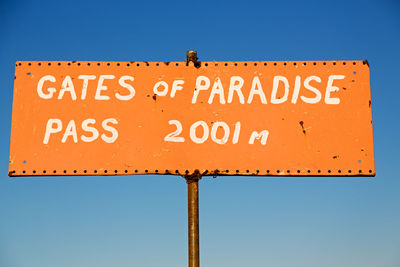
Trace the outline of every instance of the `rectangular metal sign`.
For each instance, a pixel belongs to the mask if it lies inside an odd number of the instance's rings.
[[[356,175],[371,176],[375,175],[373,144],[369,69],[368,62],[359,61],[217,62],[201,62],[200,67],[184,62],[43,62],[31,62],[21,61],[16,63],[9,165],[9,176],[58,175],[186,174],[199,170],[201,174],[216,175],[352,176]]]

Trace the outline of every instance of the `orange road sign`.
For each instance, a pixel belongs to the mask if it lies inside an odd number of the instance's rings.
[[[203,62],[198,66],[184,62],[54,62],[32,62],[20,61],[16,63],[9,166],[9,176],[60,175],[188,174],[197,170],[207,175],[342,176],[371,176],[375,175],[373,144],[369,68],[368,63],[363,61]]]

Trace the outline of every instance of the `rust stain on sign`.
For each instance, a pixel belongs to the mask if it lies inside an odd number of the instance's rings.
[[[197,171],[209,175],[272,175],[287,176],[322,175],[349,176],[358,175],[371,176],[375,175],[370,100],[369,65],[364,61],[220,62],[201,62],[201,66],[185,62],[30,62],[22,61],[16,63],[9,171],[10,176],[55,175],[191,174]]]

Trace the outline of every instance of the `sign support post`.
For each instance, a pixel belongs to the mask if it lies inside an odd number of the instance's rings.
[[[199,198],[198,193],[199,189],[198,182],[201,177],[200,175],[195,175],[191,176],[185,176],[186,181],[188,186],[188,267],[199,267]]]
[[[187,183],[188,187],[188,267],[200,267],[199,252],[199,197],[198,195],[199,187],[198,183],[202,176],[199,171],[195,171],[192,175],[185,175],[184,177]],[[197,59],[197,51],[187,51],[187,57],[186,62],[187,66],[191,61],[196,66],[198,64]]]

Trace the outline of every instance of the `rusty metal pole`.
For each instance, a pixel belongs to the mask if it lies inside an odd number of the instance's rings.
[[[200,267],[199,250],[199,197],[198,193],[199,187],[198,183],[202,176],[197,169],[193,174],[183,176],[186,180],[188,187],[188,267]],[[197,60],[197,51],[187,51],[186,65],[188,66],[189,62],[193,62],[195,67],[201,66]]]
[[[191,179],[186,178],[188,186],[188,267],[199,267],[199,208],[198,187],[198,183],[199,179],[195,178]]]

